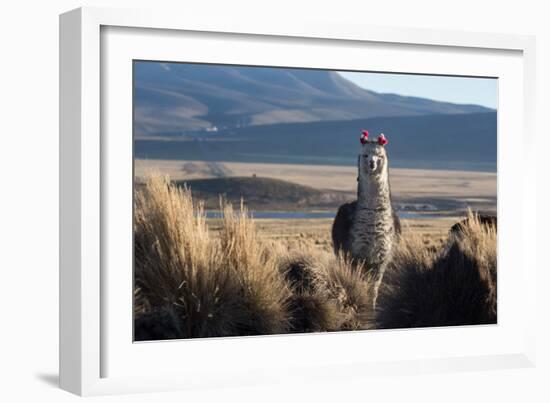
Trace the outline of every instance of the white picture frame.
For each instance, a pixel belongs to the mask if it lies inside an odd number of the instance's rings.
[[[532,166],[535,143],[532,135],[535,85],[534,38],[527,36],[407,29],[306,21],[300,24],[280,24],[269,19],[252,21],[244,19],[216,20],[198,19],[193,16],[158,11],[81,8],[60,16],[60,386],[78,395],[91,395],[235,385],[241,386],[261,383],[343,379],[382,373],[391,375],[446,371],[524,367],[534,365],[535,294],[536,282],[535,242],[524,234],[535,234],[534,178],[520,176],[505,163],[515,156],[525,166]],[[188,54],[193,53],[195,61],[273,64],[273,55],[282,49],[299,58],[294,46],[311,51],[312,58],[298,62],[295,67],[342,67],[333,59],[322,59],[323,52],[312,50],[318,46],[338,54],[349,64],[354,52],[362,52],[362,46],[391,51],[369,68],[381,71],[391,71],[389,63],[407,52],[423,52],[429,60],[412,59],[410,64],[396,71],[442,74],[487,75],[499,68],[505,78],[499,94],[499,320],[498,326],[340,333],[325,335],[292,335],[133,344],[127,334],[131,313],[123,317],[131,290],[126,271],[109,271],[110,259],[120,259],[127,267],[131,226],[117,212],[114,200],[127,200],[128,180],[128,143],[110,134],[116,128],[127,134],[132,115],[126,113],[131,102],[125,64],[130,59],[174,60],[170,53],[176,43],[185,39],[190,34]],[[245,57],[244,53],[205,55],[199,51],[222,41],[238,46],[237,40],[249,46],[272,47],[273,52],[256,51]],[[501,274],[500,261],[503,256],[521,266],[519,279]],[[130,230],[129,239],[116,238],[122,246],[114,255],[107,239],[116,236],[116,228]],[[359,344],[380,343],[380,356],[356,353]],[[391,357],[382,345],[390,342],[418,347],[415,355],[397,347]],[[329,355],[321,358],[315,354],[318,349],[329,350],[342,345],[345,358]],[[450,66],[450,61],[466,58],[488,59],[478,64]],[[508,303],[513,286],[521,289],[521,301],[517,307]],[[442,339],[452,346],[454,340],[464,340],[463,346],[427,348]],[[162,363],[163,372],[137,371],[137,362],[146,369]],[[301,351],[299,359],[291,359],[283,353],[288,350]],[[434,55],[438,52],[448,52],[447,64]],[[518,206],[513,215],[501,213],[513,204]],[[120,169],[112,164],[113,155],[121,156]],[[122,295],[123,304],[113,302],[113,292]],[[130,41],[141,34],[139,51]],[[185,354],[186,360],[169,360],[179,354]],[[365,68],[365,60],[357,60],[357,69]],[[244,350],[249,351],[245,359],[238,355]],[[513,180],[516,188],[507,185]]]

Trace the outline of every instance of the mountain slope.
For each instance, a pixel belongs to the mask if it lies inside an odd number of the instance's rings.
[[[381,94],[363,89],[345,79],[336,72],[320,70],[246,67],[178,63],[136,62],[134,66],[134,95],[135,135],[139,138],[201,130],[214,127],[229,128],[284,123],[348,120],[381,116],[413,116],[433,114],[451,114],[487,112],[491,109],[473,105],[461,105],[390,94]]]
[[[372,118],[368,119],[265,125],[223,130],[219,132],[192,137],[177,138],[173,141],[155,140],[135,140],[135,158],[156,159],[258,162],[313,164],[354,165],[359,147],[360,129],[368,129],[374,136],[381,132],[385,133],[389,140],[388,149],[392,167],[453,169],[495,171],[497,158],[497,116],[495,112],[483,113]]]

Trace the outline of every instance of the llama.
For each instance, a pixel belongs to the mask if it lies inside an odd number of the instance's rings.
[[[378,292],[385,271],[391,259],[393,248],[401,231],[400,222],[392,206],[389,177],[388,161],[385,146],[388,142],[384,135],[380,134],[376,140],[368,140],[368,131],[363,131],[361,138],[361,149],[358,159],[358,177],[357,200],[343,205],[339,208],[332,227],[332,236],[335,253],[343,252],[349,254],[354,261],[363,263],[365,268],[373,274],[374,281],[373,294],[373,305],[375,305]]]

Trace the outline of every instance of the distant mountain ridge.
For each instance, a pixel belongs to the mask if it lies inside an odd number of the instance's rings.
[[[269,68],[148,62],[136,62],[134,66],[134,126],[136,138],[148,138],[170,134],[179,134],[191,131],[226,129],[274,124],[327,121],[341,121],[376,117],[413,116],[440,114],[459,114],[489,112],[494,110],[476,105],[463,105],[392,94],[383,94],[363,89],[334,72],[325,70]]]

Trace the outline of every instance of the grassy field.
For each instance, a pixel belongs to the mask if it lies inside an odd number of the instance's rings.
[[[202,207],[193,198],[189,190],[178,186],[164,177],[152,177],[142,186],[136,189],[134,231],[135,264],[134,315],[135,341],[146,340],[274,334],[300,332],[316,332],[433,326],[496,324],[496,227],[483,224],[472,214],[455,233],[449,235],[447,225],[425,223],[424,227],[413,224],[404,228],[403,237],[396,243],[394,255],[379,292],[375,310],[373,304],[373,285],[371,270],[341,254],[336,255],[330,250],[330,242],[324,242],[330,221],[324,220],[314,221],[252,220],[246,211],[227,204],[222,205],[223,219],[208,220]],[[433,243],[418,234],[429,233],[440,227],[443,242]]]
[[[356,167],[288,164],[270,164],[225,162],[185,161],[153,160],[137,160],[135,162],[135,177],[141,178],[153,173],[168,174],[172,180],[185,180],[226,177],[230,176],[247,177],[258,176],[279,179],[318,189],[347,192],[352,196],[356,193]],[[392,168],[390,172],[390,178],[394,200],[399,203],[414,203],[448,201],[455,205],[466,204],[490,209],[496,207],[497,178],[496,173]]]
[[[394,206],[403,211],[420,211],[424,208],[435,209],[424,213],[420,212],[418,218],[402,219],[402,224],[429,245],[439,245],[445,237],[450,227],[465,216],[468,209],[496,214],[496,201],[497,183],[496,174],[483,172],[429,170],[410,169],[391,169],[390,176]],[[152,173],[167,174],[174,181],[186,181],[212,178],[216,179],[216,189],[221,190],[219,182],[223,183],[224,178],[271,178],[307,187],[309,192],[324,193],[329,200],[332,196],[333,205],[324,208],[335,212],[339,204],[344,200],[353,200],[356,192],[356,171],[355,167],[335,166],[244,163],[230,162],[180,161],[155,160],[135,160],[135,174],[138,181]],[[332,248],[330,236],[332,218],[312,218],[308,219],[256,219],[260,237],[270,240],[281,240],[288,244],[312,243],[316,248],[328,250]],[[278,205],[257,203],[247,194],[246,200],[252,203],[251,209],[265,210],[287,208],[289,204],[277,201]],[[220,220],[208,219],[209,226],[215,230],[220,227]],[[283,193],[275,190],[269,197],[275,198]],[[217,205],[217,191],[209,205]],[[236,189],[235,184],[230,183],[232,190]],[[237,194],[233,202],[240,200]]]
[[[298,249],[302,247],[312,247],[319,250],[332,251],[331,231],[333,219],[329,218],[317,218],[313,219],[254,219],[259,236],[262,240],[280,242],[290,249]],[[448,233],[452,225],[463,219],[463,217],[452,216],[448,217],[413,219],[402,219],[401,223],[403,227],[405,237],[418,237],[427,246],[439,247],[447,239]],[[206,219],[208,226],[213,233],[218,233],[222,227],[222,219]]]
[[[162,160],[151,160],[135,159],[135,177],[143,177],[153,172],[158,172],[169,175],[172,180],[197,179],[231,176],[250,176],[254,175],[284,180],[310,187],[350,192],[355,192],[357,168],[348,166],[334,166],[291,164],[284,164],[224,162],[186,161]],[[412,197],[436,197],[457,198],[465,200],[478,199],[495,200],[497,187],[496,174],[484,172],[409,169],[391,168],[390,177],[394,196],[403,198]]]

